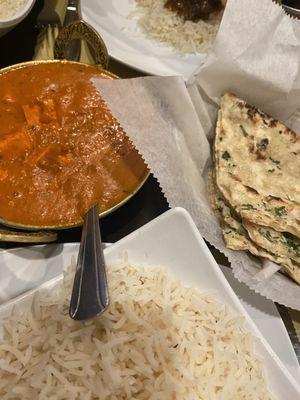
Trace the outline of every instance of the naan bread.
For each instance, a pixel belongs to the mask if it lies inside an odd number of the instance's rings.
[[[258,225],[262,225],[269,226],[278,231],[284,232],[288,232],[300,238],[300,207],[290,202],[286,202],[276,198],[270,197],[262,196],[253,190],[245,186],[224,171],[220,171],[216,175],[216,181],[219,189],[224,197],[231,205],[234,209],[242,218]]]
[[[219,127],[215,143],[216,158],[218,162],[218,169],[226,171],[243,184],[257,191],[260,195],[276,197],[289,202],[293,202],[300,206],[300,185],[299,181],[300,171],[300,138],[292,131],[285,126],[244,101],[231,94],[227,93],[222,97],[219,115]]]
[[[222,223],[222,231],[225,243],[227,247],[236,250],[246,250],[250,251],[254,255],[263,257],[267,258],[268,253],[261,248],[260,248],[253,242],[251,240],[246,229],[242,226],[241,220],[231,212],[230,207],[225,203],[224,199],[214,183],[213,174],[210,174],[208,178],[208,190],[209,196],[213,209]]]
[[[277,256],[290,258],[300,264],[300,241],[292,235],[288,234],[283,234],[272,229],[268,227],[255,225],[243,219],[242,224],[246,229],[251,240],[258,245],[268,251],[271,252]]]
[[[238,229],[242,228],[241,222],[237,220],[238,218],[232,209],[226,204],[222,195],[218,190],[215,183],[213,173],[211,172],[208,177],[207,187],[210,201],[213,209],[221,222],[225,222],[229,226],[234,229]]]
[[[266,251],[258,246],[249,239],[244,235],[234,230],[228,225],[224,224],[222,229],[225,245],[229,248],[233,250],[244,251],[248,251],[253,255],[267,259],[282,266],[282,271],[293,279],[296,283],[300,284],[300,264],[295,262],[289,258],[283,257],[279,257]]]
[[[276,177],[276,183],[280,190],[286,171],[283,167],[287,164],[285,158],[281,159],[280,164],[273,163],[273,140],[269,139],[276,135],[275,144],[279,146],[279,138],[287,138],[287,135],[279,134],[276,130],[274,134],[274,121],[259,111],[255,114],[252,107],[230,94],[225,94],[222,99],[217,125],[215,145],[215,166],[216,182],[220,192],[242,218],[256,224],[269,226],[276,230],[289,232],[296,236],[300,237],[300,206],[292,201],[272,196],[273,191],[264,189],[264,193],[260,193],[258,189],[261,184],[271,178]],[[296,163],[300,161],[300,150],[299,155],[289,154],[290,159]],[[265,137],[267,145],[263,146],[261,136]],[[295,146],[300,148],[299,141],[295,139]],[[257,132],[261,135],[254,136],[258,124]],[[281,145],[282,149],[286,143],[286,139]],[[248,186],[251,176],[252,186]],[[259,143],[260,147],[256,146],[255,140]],[[272,155],[268,155],[269,150],[272,150]],[[252,118],[246,113],[248,109]],[[296,186],[296,178],[292,184]],[[252,153],[253,145],[256,150]],[[285,193],[285,197],[289,197],[289,194]],[[284,125],[277,123],[282,127]]]
[[[222,223],[222,232],[225,244],[229,248],[233,250],[244,251],[248,251],[253,255],[267,259],[282,266],[284,272],[294,279],[300,285],[300,265],[287,257],[279,256],[275,253],[273,253],[273,247],[269,252],[262,247],[257,242],[253,241],[242,223],[235,214],[226,203],[222,195],[217,188],[214,181],[213,174],[210,174],[208,178],[208,193],[212,207],[218,217]],[[265,229],[265,227],[260,227],[253,224],[251,227],[251,232],[254,237],[256,237],[256,233],[261,229]]]

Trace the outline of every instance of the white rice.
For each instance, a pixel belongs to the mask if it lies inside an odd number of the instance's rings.
[[[31,400],[37,399],[70,400],[82,399],[120,400],[124,399],[155,400],[251,400],[263,400],[270,399],[265,380],[262,363],[255,355],[253,349],[254,339],[243,327],[243,318],[234,315],[223,305],[217,302],[209,295],[184,286],[179,282],[175,282],[162,270],[146,268],[142,270],[126,265],[109,269],[108,275],[111,303],[108,311],[98,318],[85,323],[74,322],[68,316],[70,277],[65,278],[64,287],[58,292],[50,294],[42,292],[35,297],[32,310],[22,315],[16,310],[5,323],[6,331],[4,339],[0,343],[0,400],[14,399]]]
[[[0,0],[0,20],[4,20],[8,19],[12,17],[24,6],[27,1],[28,0]]]
[[[211,46],[216,36],[223,12],[211,14],[210,18],[206,21],[200,20],[197,22],[185,21],[174,12],[163,7],[167,0],[133,0],[136,4],[137,10],[130,16],[137,16],[139,25],[148,36],[158,41],[173,47],[181,53],[197,53],[206,52]]]

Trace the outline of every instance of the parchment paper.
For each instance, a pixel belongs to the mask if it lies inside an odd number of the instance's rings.
[[[289,126],[297,130],[300,126],[297,107],[300,102],[300,22],[285,15],[282,9],[270,0],[251,1],[245,0],[228,0],[222,23],[216,41],[203,66],[189,83],[187,89],[182,77],[151,77],[112,81],[108,80],[94,79],[94,83],[112,111],[142,155],[157,179],[171,207],[182,206],[190,212],[202,235],[213,245],[226,255],[230,261],[235,276],[254,290],[272,300],[293,308],[300,310],[300,287],[282,274],[275,273],[278,267],[269,262],[263,266],[260,261],[244,252],[237,252],[227,249],[224,244],[219,223],[212,211],[207,197],[206,182],[207,171],[211,165],[211,144],[213,137],[219,98],[225,90],[229,90],[277,118],[287,122]]]

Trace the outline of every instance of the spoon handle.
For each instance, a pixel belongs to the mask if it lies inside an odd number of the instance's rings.
[[[99,224],[99,219],[98,206],[96,205],[89,210],[85,216],[84,221],[78,257],[70,305],[69,314],[72,319],[79,320],[86,320],[94,317],[102,313],[107,308],[109,301],[105,265],[104,257],[101,242],[101,238]]]
[[[80,14],[80,1],[78,0],[68,0],[66,11],[63,24],[63,27],[65,27],[72,22],[77,21],[81,19]],[[80,60],[81,48],[81,43],[79,39],[73,39],[68,45],[66,49],[66,58],[69,60],[74,61],[78,61]]]

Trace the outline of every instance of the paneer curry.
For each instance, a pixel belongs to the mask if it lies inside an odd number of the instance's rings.
[[[107,78],[106,74],[96,68],[74,63],[55,62],[30,65],[4,72],[0,76],[0,219],[15,224],[40,227],[62,227],[80,223],[84,215],[91,206],[98,203],[101,211],[107,210],[120,202],[135,191],[147,174],[146,166],[118,123],[112,115],[92,83],[91,78],[95,76]]]

